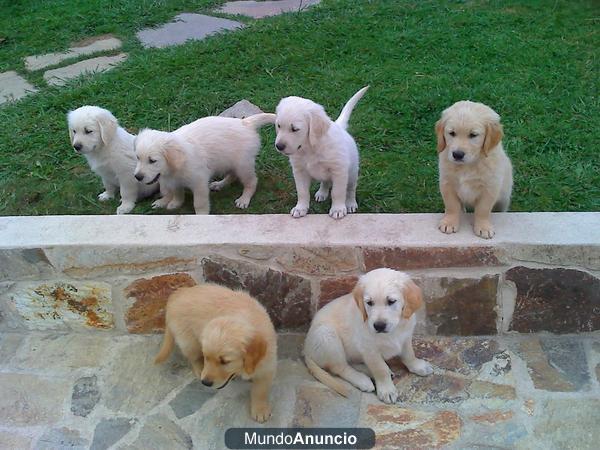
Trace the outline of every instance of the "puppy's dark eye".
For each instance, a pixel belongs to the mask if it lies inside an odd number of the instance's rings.
[[[391,298],[388,297],[387,300],[387,304],[391,306],[392,305],[398,300]]]
[[[281,127],[281,125],[279,124],[277,124],[277,128],[280,129]]]
[[[453,131],[450,131],[449,134],[449,135],[453,137],[457,134]]]
[[[219,360],[219,361],[221,365],[225,365],[229,363],[229,361],[221,357]]]
[[[476,133],[471,132],[469,135],[469,138],[474,138],[478,136],[478,134]]]
[[[291,131],[294,132],[300,131],[299,130],[299,128],[297,128],[292,125],[291,127]]]
[[[148,159],[150,160],[148,160],[150,164],[152,164],[156,163],[156,160],[151,158]]]
[[[94,131],[93,130],[84,129],[85,134],[90,134]]]
[[[375,304],[374,303],[372,300],[368,300],[370,301],[366,301],[366,304],[371,307]]]
[[[73,134],[76,134],[76,130],[72,130]]]

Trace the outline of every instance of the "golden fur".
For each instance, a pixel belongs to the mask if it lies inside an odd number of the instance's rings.
[[[175,342],[190,362],[194,372],[201,380],[203,384],[221,389],[234,377],[240,376],[244,379],[252,380],[251,397],[251,417],[258,422],[264,422],[270,417],[271,411],[269,400],[269,393],[276,370],[277,352],[277,337],[272,323],[265,309],[260,303],[244,292],[231,290],[214,284],[203,284],[192,287],[180,288],[170,296],[166,309],[166,324],[163,344],[154,362],[161,363],[169,356]]]
[[[513,182],[511,161],[505,153],[502,144],[503,131],[499,115],[485,104],[467,101],[459,101],[444,111],[435,127],[439,157],[439,184],[445,207],[445,213],[438,227],[444,233],[458,232],[461,212],[466,207],[474,208],[474,233],[478,236],[488,239],[493,237],[495,233],[491,220],[491,211],[506,211],[509,205]]]

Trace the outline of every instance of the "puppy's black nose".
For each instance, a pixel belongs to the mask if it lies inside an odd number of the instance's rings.
[[[278,143],[274,146],[276,146],[277,150],[282,151],[285,149],[286,145],[282,143]]]
[[[135,177],[138,181],[142,181],[144,177],[144,175],[139,173],[134,175]]]
[[[460,150],[457,150],[452,152],[452,155],[455,160],[463,160],[465,154],[464,152]]]
[[[73,145],[73,148],[77,151],[79,152],[82,148],[82,144],[81,143],[77,143]]]
[[[203,385],[207,386],[208,387],[212,386],[213,385],[213,381],[202,379],[201,381]]]
[[[386,323],[384,322],[375,322],[373,325],[376,332],[379,333],[384,332],[386,328]]]

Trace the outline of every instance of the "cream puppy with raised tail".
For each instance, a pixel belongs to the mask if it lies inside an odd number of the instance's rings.
[[[491,211],[506,211],[509,206],[513,183],[512,164],[504,151],[502,143],[503,131],[499,115],[485,104],[468,101],[459,101],[443,112],[435,127],[439,157],[439,185],[445,208],[445,213],[438,227],[443,233],[453,233],[458,232],[461,212],[466,208],[474,208],[474,234],[486,239],[492,238],[495,233],[491,220]]]
[[[353,292],[333,300],[318,311],[312,322],[305,341],[304,352],[306,365],[313,376],[343,396],[349,396],[349,387],[340,377],[366,393],[376,390],[378,398],[385,403],[395,403],[398,396],[396,388],[392,381],[392,373],[385,360],[399,356],[410,372],[423,376],[429,375],[434,371],[429,363],[415,356],[412,344],[412,337],[416,322],[415,313],[423,304],[421,289],[404,273],[381,267],[361,276]],[[349,365],[364,362],[375,380],[375,386],[368,376]]]
[[[274,327],[266,310],[260,303],[245,292],[233,290],[213,284],[203,284],[192,287],[180,288],[169,297],[166,308],[166,323],[164,340],[155,362],[160,363],[166,360],[176,343],[183,354],[189,361],[195,374],[205,386],[222,389],[234,378],[238,376],[252,382],[250,397],[250,407],[251,417],[258,422],[265,422],[271,415],[269,396],[277,365],[277,337]]]
[[[329,214],[332,218],[339,219],[357,210],[356,190],[359,166],[359,157],[356,144],[352,136],[347,132],[348,122],[353,109],[367,90],[368,85],[357,92],[346,104],[335,122],[330,119],[322,106],[308,99],[293,96],[282,99],[276,109],[276,129],[277,133],[275,145],[276,149],[289,157],[296,185],[298,200],[296,205],[291,211],[291,215],[296,218],[305,216],[308,212],[310,201],[310,184],[313,179],[320,181],[320,187],[315,196],[316,201],[321,202],[327,199],[331,190],[332,203]]]
[[[76,152],[82,154],[86,159],[92,171],[101,177],[105,191],[98,195],[99,201],[106,201],[115,197],[116,193],[120,190],[121,204],[116,210],[117,214],[125,214],[131,212],[135,205],[137,200],[147,197],[158,191],[158,185],[150,186],[138,182],[133,175],[136,164],[136,159],[133,145],[135,137],[119,126],[117,120],[110,111],[96,106],[83,106],[68,113],[67,118],[71,144]]]
[[[257,186],[257,179],[255,171],[255,158],[260,148],[260,136],[257,130],[261,126],[275,122],[275,114],[261,113],[242,119],[211,116],[199,119],[172,132],[167,132],[145,129],[140,132],[135,141],[135,152],[138,160],[135,169],[135,178],[146,185],[152,185],[160,180],[162,197],[153,203],[153,208],[177,209],[183,204],[185,187],[191,189],[194,197],[194,206],[196,214],[208,214],[210,209],[209,196],[209,189],[219,190],[238,178],[243,186],[243,194],[234,202],[238,208],[247,208]],[[210,180],[215,175],[224,175],[224,179],[209,184]]]

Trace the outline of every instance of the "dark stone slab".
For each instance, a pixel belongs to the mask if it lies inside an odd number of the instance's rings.
[[[600,329],[600,279],[582,271],[558,268],[554,269],[534,269],[520,266],[513,268],[506,272],[506,279],[515,283],[517,290],[517,294],[514,312],[509,330],[531,333],[546,331],[556,333],[565,333],[588,332]]]
[[[258,300],[264,305],[277,329],[307,329],[311,319],[311,288],[309,280],[299,276],[277,271],[252,264],[218,258],[220,259],[204,259],[202,263],[203,267],[205,280],[223,285],[233,289],[243,289]]]
[[[178,425],[163,415],[155,415],[148,418],[141,429],[138,437],[131,447],[137,449],[157,449],[180,450],[191,450],[193,447],[192,438]]]
[[[471,335],[489,335],[497,333],[496,318],[497,320],[496,303],[498,279],[498,275],[487,275],[479,279],[440,278],[440,285],[444,293],[442,296],[426,298],[426,308],[428,321],[436,328],[436,334],[449,336],[454,335],[466,336]]]
[[[74,415],[85,417],[91,412],[100,399],[101,395],[98,387],[96,374],[90,377],[83,377],[77,380],[73,388],[71,403],[71,410]]]
[[[386,247],[384,248],[368,248],[363,250],[364,263],[367,271],[382,267],[387,267],[399,270],[406,270],[453,267],[468,267],[497,266],[502,264],[496,254],[497,250],[492,247],[467,247],[463,248],[451,247],[433,247],[399,248]]]
[[[214,391],[210,391],[209,388],[204,387],[198,379],[190,383],[173,398],[169,403],[175,414],[178,419],[189,416],[199,410],[204,404],[207,401],[215,395]]]
[[[63,427],[64,428],[59,428],[47,430],[41,437],[34,448],[37,450],[87,450],[89,443],[86,439],[80,437],[79,431],[70,429]]]
[[[117,442],[130,431],[133,423],[133,419],[123,418],[111,418],[109,419],[102,419],[96,426],[94,433],[92,444],[89,450],[103,450],[107,449]]]
[[[341,296],[352,292],[358,280],[358,276],[343,276],[345,277],[328,278],[320,280],[320,292],[318,308],[320,308],[331,301]]]
[[[360,391],[354,390],[349,398],[345,398],[330,389],[326,387],[317,387],[313,385],[301,385],[296,389],[297,395],[291,427],[355,427],[359,419],[360,403]]]

